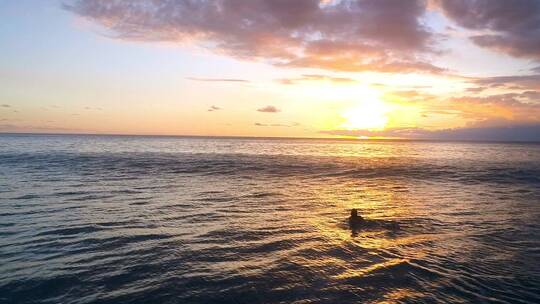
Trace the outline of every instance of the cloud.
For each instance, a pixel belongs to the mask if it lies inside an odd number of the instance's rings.
[[[418,90],[393,90],[395,91],[390,91],[388,92],[389,94],[407,98],[408,100],[423,99],[432,98],[435,96],[424,92],[422,92]]]
[[[4,104],[0,105],[0,107],[8,108],[12,107],[8,104]]]
[[[212,105],[207,111],[209,112],[221,110],[223,108],[218,107],[214,105]]]
[[[479,93],[483,92],[486,88],[487,87],[470,87],[466,89],[467,92],[474,93]]]
[[[418,72],[440,73],[446,71],[429,63],[429,56],[437,51],[435,44],[439,37],[423,24],[422,19],[426,11],[426,0],[348,0],[332,1],[310,0],[252,0],[248,1],[234,0],[165,0],[159,1],[149,0],[120,1],[116,0],[66,0],[64,8],[87,19],[100,24],[110,31],[110,35],[120,39],[151,42],[168,42],[198,45],[218,53],[244,60],[260,60],[279,66],[308,67],[342,71]]]
[[[533,0],[436,0],[434,1],[442,10],[447,17],[455,22],[462,27],[480,32],[471,37],[471,40],[479,46],[493,49],[517,57],[525,57],[540,60],[540,1]]]
[[[186,79],[194,81],[209,82],[228,82],[247,83],[251,81],[243,79],[225,78],[201,78],[191,77],[187,77]]]
[[[431,105],[431,109],[442,111],[446,111],[453,115],[457,115],[468,121],[471,126],[495,127],[522,124],[540,124],[540,102],[538,92],[532,91],[527,91],[520,93],[511,93],[482,96],[460,96],[449,98]]]
[[[294,78],[286,78],[276,79],[276,81],[282,84],[288,85],[295,84],[300,82],[319,81],[327,81],[335,83],[354,83],[358,82],[354,79],[346,77],[337,77],[319,74],[305,74],[300,77]]]
[[[271,105],[270,105],[257,109],[258,112],[271,113],[276,113],[281,111],[281,110]]]
[[[540,90],[540,74],[535,74],[531,75],[505,76],[504,76],[477,78],[471,80],[472,83],[479,85],[490,87],[501,87],[512,88],[529,89]]]
[[[352,72],[374,71],[384,73],[409,73],[420,72],[436,74],[444,74],[449,72],[447,69],[438,67],[427,62],[421,61],[394,60],[390,59],[384,59],[380,58],[366,61],[361,59],[362,54],[356,54],[349,56],[343,53],[338,53],[331,56],[310,58],[306,57],[296,59],[284,64],[276,64],[282,66],[303,68],[304,67],[317,68],[335,71]]]
[[[540,124],[535,125],[524,125],[501,127],[484,127],[462,128],[438,130],[429,130],[418,128],[399,128],[380,131],[356,130],[337,130],[321,131],[321,133],[330,135],[359,137],[363,136],[416,139],[453,140],[490,141],[517,141],[540,142]]]
[[[287,124],[268,124],[256,122],[254,124],[255,126],[264,127],[295,127],[301,125],[297,123]]]
[[[419,114],[423,114],[428,117],[432,117],[437,121],[415,121],[423,125],[428,125],[442,121],[451,121],[456,125],[465,125],[468,127],[495,127],[508,126],[522,124],[540,124],[540,91],[536,90],[525,90],[523,89],[511,91],[507,90],[500,90],[498,88],[492,92],[507,92],[503,93],[486,94],[486,92],[479,93],[466,89],[461,96],[458,92],[448,96],[440,96],[413,90],[407,91],[395,91],[389,92],[387,96],[399,103],[403,103],[413,107],[419,110]],[[394,116],[399,118],[399,112],[395,112]]]

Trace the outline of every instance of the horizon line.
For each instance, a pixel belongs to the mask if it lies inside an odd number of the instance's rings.
[[[173,137],[196,138],[249,139],[270,139],[311,140],[330,140],[353,141],[361,142],[372,141],[400,141],[423,142],[453,142],[476,143],[514,143],[518,144],[522,143],[531,144],[540,144],[540,141],[514,140],[482,140],[460,139],[417,138],[403,138],[381,137],[362,137],[347,136],[325,137],[313,137],[281,136],[256,136],[234,135],[197,135],[175,134],[141,134],[119,133],[66,133],[54,132],[50,133],[46,132],[6,132],[0,131],[0,136],[7,135],[46,136],[106,136],[129,137]]]

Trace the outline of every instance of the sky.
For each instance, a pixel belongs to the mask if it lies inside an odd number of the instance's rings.
[[[42,0],[0,1],[0,132],[231,136],[399,138],[540,141],[540,0],[236,0]]]

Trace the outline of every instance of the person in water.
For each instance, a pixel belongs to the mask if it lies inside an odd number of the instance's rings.
[[[356,208],[351,209],[351,214],[349,218],[349,224],[352,230],[367,228],[381,228],[393,230],[396,230],[400,228],[398,223],[389,221],[375,220],[368,220],[364,219],[361,215],[359,215]]]
[[[358,226],[366,223],[365,222],[365,221],[361,215],[358,215],[358,213],[357,209],[353,208],[352,210],[351,208],[351,214],[349,220],[350,225],[353,226]]]

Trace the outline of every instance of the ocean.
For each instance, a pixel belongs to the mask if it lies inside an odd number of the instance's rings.
[[[16,135],[0,134],[0,303],[540,303],[540,144],[353,140],[63,135]],[[400,229],[350,229],[347,218],[354,207],[364,218],[397,222]]]

